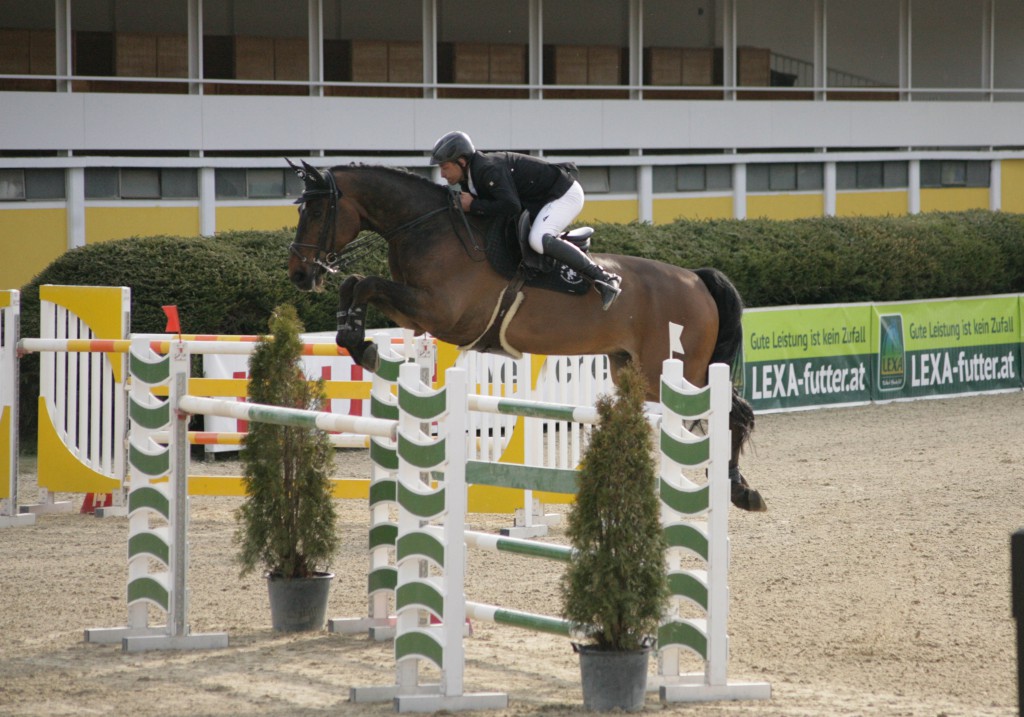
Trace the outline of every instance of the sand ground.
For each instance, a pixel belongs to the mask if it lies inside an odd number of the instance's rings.
[[[731,677],[772,683],[771,701],[663,706],[649,693],[645,711],[684,715],[1006,717],[1017,714],[1015,636],[1009,593],[1009,535],[1024,525],[1024,393],[1014,393],[761,416],[744,472],[770,503],[765,515],[731,511]],[[238,578],[233,558],[234,498],[193,498],[190,530],[190,621],[193,632],[226,631],[230,646],[220,650],[123,654],[119,647],[83,643],[83,629],[125,625],[126,519],[70,514],[40,516],[35,526],[0,530],[0,715],[190,715],[386,715],[392,705],[349,703],[349,687],[393,683],[391,644],[325,632],[287,636],[271,632],[266,586],[260,577]],[[511,703],[500,715],[572,715],[583,712],[578,662],[565,639],[477,622],[467,646],[466,691],[505,691]],[[489,555],[469,563],[469,598],[537,612],[557,613],[558,567],[522,558]],[[343,534],[329,610],[332,617],[365,615],[367,505],[360,500],[339,503]],[[354,449],[338,453],[339,476],[367,476],[367,452]],[[492,531],[509,524],[508,516],[473,515],[471,527]],[[34,500],[34,477],[26,460],[21,500]],[[563,529],[555,527],[549,540],[564,543]]]

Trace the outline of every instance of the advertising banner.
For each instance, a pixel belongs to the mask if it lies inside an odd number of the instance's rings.
[[[742,372],[737,370],[738,388],[756,411],[779,410],[817,406],[852,404],[868,402],[872,399],[872,306],[868,304],[849,304],[745,310],[743,320]]]
[[[875,389],[874,400],[887,400],[1013,389],[1021,387],[1021,301],[1019,295],[1006,295],[896,303],[873,304],[873,332]]]

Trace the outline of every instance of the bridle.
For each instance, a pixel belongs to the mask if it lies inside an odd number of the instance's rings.
[[[332,274],[338,272],[343,259],[355,257],[369,250],[369,244],[375,241],[377,237],[366,237],[352,241],[339,252],[332,251],[335,237],[338,202],[343,195],[331,170],[317,173],[323,178],[327,186],[322,186],[311,180],[309,170],[297,167],[289,161],[295,171],[306,184],[306,188],[294,204],[304,204],[312,200],[326,196],[328,201],[326,214],[316,243],[293,241],[289,247],[289,252],[297,257],[304,263],[312,263],[316,268],[315,273],[325,271]],[[384,241],[388,241],[396,235],[414,227],[436,215],[450,209],[452,205],[446,204],[441,206],[387,231],[381,231],[376,228],[371,227]],[[299,249],[316,249],[316,256],[311,259],[301,253]]]
[[[326,181],[326,187],[312,186],[307,170],[292,165],[299,177],[304,180],[306,188],[295,203],[300,205],[323,196],[328,196],[327,211],[316,244],[294,241],[289,245],[289,252],[297,257],[304,263],[311,261],[316,268],[316,273],[323,271],[336,274],[341,257],[339,253],[332,251],[338,206],[341,192],[337,185],[333,172],[329,170],[320,174]],[[312,261],[300,252],[301,248],[314,248],[317,252]]]

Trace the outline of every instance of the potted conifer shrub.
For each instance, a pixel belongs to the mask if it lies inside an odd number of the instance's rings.
[[[273,628],[280,631],[320,630],[324,625],[331,575],[327,567],[339,544],[337,519],[329,477],[334,453],[327,434],[319,429],[250,422],[241,457],[246,498],[235,514],[239,524],[235,534],[242,577],[262,567],[267,576]],[[251,402],[320,411],[326,402],[322,380],[307,382],[301,365],[303,327],[293,306],[283,305],[274,310],[269,322],[270,336],[261,336],[249,362],[249,394]]]
[[[567,522],[567,535],[576,551],[562,578],[563,615],[588,641],[573,646],[580,655],[584,707],[593,711],[638,710],[643,706],[650,652],[669,595],[665,564],[666,545],[661,528],[657,473],[650,428],[644,413],[645,379],[631,363],[620,374],[615,397],[603,396],[597,403],[599,421],[590,436],[578,476],[578,492]]]

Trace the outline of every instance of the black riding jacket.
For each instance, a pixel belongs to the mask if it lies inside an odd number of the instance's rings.
[[[551,163],[537,157],[511,152],[484,153],[477,151],[470,157],[469,170],[476,196],[469,210],[475,214],[496,216],[505,215],[518,216],[524,208],[529,211],[531,220],[535,220],[538,213],[543,206],[566,193],[575,180],[566,166]],[[463,191],[469,191],[468,178],[461,183]]]

